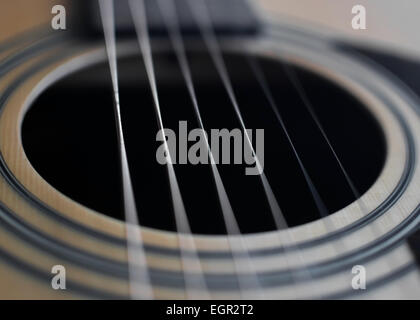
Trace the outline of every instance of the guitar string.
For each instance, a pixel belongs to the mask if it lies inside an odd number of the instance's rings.
[[[230,99],[244,131],[245,126],[234,92],[231,81],[228,75],[227,71],[215,33],[212,27],[212,22],[208,10],[209,10],[204,1],[198,0],[190,0],[190,7],[192,6],[194,16],[204,40],[211,54],[212,58],[227,91]],[[292,235],[288,230],[286,221],[283,216],[279,206],[269,183],[263,172],[260,177],[271,209],[272,209],[272,215],[278,231],[286,227],[286,231],[284,234],[287,238],[292,239],[290,243],[295,243]],[[307,267],[307,264],[303,263],[303,269],[299,274],[299,279],[311,279],[312,277]],[[326,216],[327,214],[324,203],[320,198],[315,196],[317,206],[322,216]],[[291,246],[297,247],[297,256],[298,260],[303,261],[301,249],[295,244]],[[310,184],[313,194],[317,195],[316,189]],[[286,256],[285,262],[289,264],[290,257]],[[252,144],[248,136],[248,143],[252,149]],[[292,275],[296,280],[296,275],[292,271]],[[279,239],[281,244],[283,242]],[[256,159],[258,164],[258,159]]]
[[[368,214],[368,209],[353,181],[344,166],[333,146],[320,120],[316,114],[312,104],[308,96],[293,67],[282,61],[281,62],[282,66],[292,85],[298,94],[305,108],[310,115],[337,163],[341,172],[353,195],[356,203],[359,207],[363,215]],[[250,63],[255,74],[260,77],[260,83],[271,106],[277,117],[278,109],[275,102],[268,85],[262,78],[264,77],[261,67],[255,61]],[[313,193],[312,190],[317,191],[308,174],[305,174],[305,170],[302,161],[298,160],[301,169],[304,174],[308,184],[311,190],[313,196],[317,198],[315,201],[322,200],[317,193]],[[335,246],[337,252],[344,252],[349,250],[345,243],[344,239],[339,239],[332,244]],[[336,228],[333,222],[328,219],[323,219],[322,221],[326,225],[327,231],[335,230]],[[370,230],[375,237],[381,234],[376,225],[370,224],[366,227]],[[392,264],[387,262],[392,270]],[[299,157],[297,153],[295,157]]]
[[[307,94],[294,69],[294,68],[283,61],[281,61],[283,68],[291,83],[297,92],[307,111],[316,125],[333,156],[339,167],[341,172],[353,195],[357,204],[364,215],[368,214],[368,209],[353,181],[344,166],[326,133],[320,120],[316,114]],[[254,63],[251,62],[251,66],[255,74],[260,77],[259,81],[263,88],[262,88],[273,110],[278,118],[279,112],[271,92],[267,83],[263,83],[265,79],[260,80],[265,77],[261,68],[254,59]],[[292,146],[294,152],[316,203],[323,203],[321,198],[317,191],[313,183],[297,153],[294,147]],[[340,241],[333,242],[337,252],[343,252],[347,247],[343,239],[338,240]],[[327,229],[327,231],[336,229],[334,223],[328,219],[322,219]],[[368,225],[369,230],[372,230],[374,235],[378,235],[378,231],[374,225]]]
[[[251,140],[246,134],[245,126],[229,76],[221,52],[213,27],[212,21],[209,12],[208,8],[203,0],[190,0],[189,3],[194,17],[204,41],[210,52],[212,59],[221,78],[228,95],[247,138],[247,140],[251,150],[253,151]],[[268,181],[263,171],[260,176],[272,214],[277,230],[287,229],[288,230],[286,221],[283,215]],[[305,266],[300,274],[300,278],[310,279],[311,275]],[[300,248],[298,246],[298,259],[302,260]],[[292,236],[290,232],[286,231],[285,235],[290,238]],[[324,207],[322,202],[317,203],[321,209]],[[288,265],[290,258],[286,256],[286,262]],[[258,157],[255,162],[259,165]],[[292,276],[296,277],[293,273]]]
[[[367,215],[369,212],[367,207],[352,179],[350,177],[346,170],[326,133],[325,129],[315,111],[304,88],[295,71],[292,67],[285,64],[283,66],[288,74],[290,79],[292,83],[299,95],[308,112],[311,116],[329,149],[333,155],[338,164],[341,171],[348,185],[351,190],[360,209],[363,215]],[[374,238],[380,237],[381,232],[375,224],[372,223],[367,225],[368,230],[372,233]],[[395,268],[394,260],[387,258],[386,263],[391,270]],[[400,285],[397,290],[401,291]],[[386,186],[383,182],[382,184],[386,189]]]
[[[106,38],[111,71],[113,82],[117,121],[119,136],[121,147],[121,157],[124,179],[123,177],[125,211],[131,216],[130,220],[134,221],[138,224],[134,198],[133,195],[125,149],[124,139],[122,133],[121,119],[119,101],[117,77],[115,39],[115,34],[113,39],[109,37],[109,30]],[[151,86],[155,104],[161,128],[164,136],[163,124],[161,117],[156,85],[151,54],[149,39],[144,37],[144,30],[147,26],[146,16],[144,12],[144,3],[140,3],[141,7],[136,7],[136,2],[130,0],[130,5],[132,12],[138,12],[140,16],[133,14],[133,18],[141,47],[149,79],[149,81],[152,81]],[[171,183],[171,190],[173,197],[174,210],[176,213],[178,229],[189,234],[191,233],[186,216],[185,209],[182,201],[174,170],[169,160],[168,171]],[[217,60],[215,62],[219,67],[219,71],[227,88],[229,95],[234,101],[235,110],[239,111],[231,84],[227,74],[227,71],[221,56],[216,56]],[[221,182],[220,175],[213,170],[214,175],[216,182],[219,187],[218,192],[220,197],[220,190],[225,191]],[[239,231],[238,226],[231,219],[229,226],[231,227],[231,231],[235,232]],[[313,194],[317,194],[309,178],[307,180]],[[196,248],[190,237],[186,243],[190,247]],[[101,12],[104,17],[104,11],[110,11],[105,9],[105,5],[101,3]],[[182,58],[179,63],[183,66],[184,76],[188,82],[185,70],[185,63],[181,64]],[[143,29],[139,29],[138,21],[144,21]],[[189,77],[190,82],[188,86],[191,95],[192,84],[191,77]],[[198,110],[194,93],[192,96],[195,106],[197,112]],[[170,154],[166,143],[165,142],[166,152],[170,160]],[[203,279],[195,278],[200,283],[204,283]],[[229,207],[232,214],[230,216],[234,218],[233,212],[228,202]],[[241,124],[243,124],[242,116],[239,114]],[[249,144],[253,147],[248,136],[247,136]],[[223,192],[226,198],[220,198],[228,200],[225,192]],[[201,118],[198,112],[201,126],[202,124]],[[317,201],[318,206],[320,209],[320,202]],[[133,220],[133,211],[136,218]],[[129,227],[127,234],[131,233]],[[108,29],[104,24],[104,30]],[[302,167],[305,174],[307,171]],[[143,262],[145,257],[143,251]],[[304,178],[308,178],[307,173]],[[142,19],[137,20],[136,17]],[[142,241],[137,239],[137,242]],[[295,150],[292,143],[293,150]],[[223,207],[223,200],[221,202]],[[184,256],[184,263],[186,261]],[[215,38],[210,40],[216,40]],[[214,160],[211,162],[214,164]]]
[[[341,169],[356,199],[360,199],[361,203],[360,206],[363,211],[363,203],[353,183],[345,170],[343,166],[324,131],[310,104],[308,105],[309,102],[306,95],[296,77],[292,77],[289,72],[289,76],[309,112],[316,123],[323,136],[338,162]],[[184,77],[196,111],[200,124],[203,129],[203,125],[199,111],[191,76],[189,70],[187,60],[186,62],[185,52],[183,52],[184,56],[180,55],[179,48],[179,38],[173,37],[174,34],[172,32],[172,40],[176,39],[176,41],[173,41],[173,45],[178,48],[177,54],[179,62],[183,71]],[[302,163],[290,138],[285,127],[283,121],[276,112],[276,116],[278,117],[282,127],[285,132],[290,144],[291,144],[293,150],[306,179],[309,187],[313,195],[318,208],[321,213],[321,216],[325,216],[325,207],[306,170]],[[236,102],[236,98],[228,76],[227,71],[219,51],[217,56],[212,55],[216,65],[218,66],[219,72],[222,78],[236,111],[238,112],[239,108]],[[176,191],[172,193],[180,195],[179,188],[177,184],[176,179],[175,173],[172,166],[172,170],[170,170],[168,165],[168,173],[171,177],[171,181],[175,181],[175,185],[171,185],[171,190]],[[218,173],[217,169],[215,165],[212,165],[213,172],[214,177],[218,186],[217,180],[221,185],[220,189],[218,187],[219,199],[220,195],[219,189],[223,191],[226,196],[226,200],[228,201],[226,193],[224,189],[223,184]],[[154,72],[150,73],[150,68],[147,75],[152,78],[154,83],[154,90],[152,85],[152,89],[155,101],[155,105],[159,108],[157,93],[156,83],[154,79]],[[177,223],[179,230],[185,230],[186,233],[191,232],[189,228],[188,221],[182,218],[181,219],[184,223],[183,224]],[[182,198],[179,198],[181,202],[174,200],[174,207],[178,206],[178,211],[184,214],[186,219],[185,209],[182,202]],[[114,87],[114,93],[116,108],[119,114],[119,107],[118,86],[115,91],[115,84]],[[125,163],[127,163],[125,152],[125,149],[123,137],[121,137],[121,140],[124,153],[121,158],[125,158]],[[130,195],[125,196],[125,200],[128,199],[128,205],[132,204],[134,203],[134,211],[135,209],[135,203],[133,201],[130,201]],[[113,83],[115,83],[114,79],[116,74],[116,64],[114,69],[112,66],[110,61],[111,70],[115,70],[115,72],[111,71],[113,75]],[[131,187],[131,180],[124,179],[125,185],[129,182],[128,186]],[[214,42],[210,42],[206,41],[207,45],[210,43],[213,50],[215,49]],[[269,94],[267,96],[267,88],[262,87],[268,99],[270,100]],[[241,124],[244,125],[240,112],[238,115],[240,119]],[[188,242],[188,246],[191,246],[196,247],[189,242],[194,240],[190,239]],[[129,175],[128,166],[123,170]],[[158,112],[160,120],[160,125],[161,123],[160,109]],[[253,147],[248,136],[247,136],[249,144]],[[148,50],[150,50],[150,43],[148,46]],[[221,204],[223,207],[223,202],[221,198]],[[167,153],[169,156],[169,151],[167,148]],[[131,198],[133,198],[132,193],[131,189]],[[209,50],[213,53],[216,51]],[[270,101],[271,105],[274,101]],[[214,164],[214,160],[210,162]],[[233,219],[234,218],[233,211],[232,212]],[[186,223],[188,226],[182,225]],[[121,123],[120,118],[118,123]],[[231,209],[229,202],[228,203],[231,211]],[[216,39],[211,39],[210,39],[212,41]],[[182,217],[182,214],[178,216]],[[150,58],[150,62],[153,63],[151,60]],[[211,152],[210,157],[212,158]],[[159,1],[162,3],[162,0]],[[258,166],[259,164],[257,159]],[[239,228],[236,229],[239,231]],[[183,45],[181,48],[183,49]],[[150,76],[152,73],[152,77]],[[144,49],[143,54],[144,56]],[[255,65],[254,70],[255,72]]]
[[[324,128],[319,118],[316,114],[312,104],[308,96],[293,67],[282,61],[283,68],[290,81],[297,92],[304,105],[322,136],[338,165],[341,172],[355,199],[355,203],[359,206],[360,210],[363,215],[367,215],[369,212],[367,206],[362,198],[360,193],[344,166],[326,133]],[[255,58],[250,58],[249,62],[261,85],[267,99],[278,119],[279,117],[279,112],[268,84],[265,79],[261,67],[257,62]],[[294,147],[292,146],[293,150],[314,198],[316,202],[323,202],[316,190],[316,188],[307,173],[302,161],[299,158]],[[340,239],[333,243],[334,246],[337,252],[349,251],[344,240]],[[372,232],[374,238],[380,236],[381,232],[375,224],[370,224],[366,226],[370,232]],[[330,220],[323,220],[328,230],[335,230],[336,226]],[[387,258],[386,263],[392,271],[394,267],[393,261]],[[279,120],[280,123],[283,128],[284,122]]]
[[[359,204],[360,208],[363,212],[367,212],[367,207],[363,200],[361,199],[360,194],[352,180],[339,157],[326,133],[320,120],[316,114],[311,102],[310,101],[302,84],[298,78],[294,68],[286,64],[282,64],[292,84],[298,93],[307,111],[308,111],[327,145],[338,165],[355,199]]]
[[[300,157],[294,144],[292,140],[288,130],[284,122],[283,118],[279,112],[268,84],[264,74],[258,62],[255,58],[248,56],[248,62],[264,94],[282,129],[292,150],[294,155],[303,174],[314,201],[319,213],[322,218],[328,216],[328,211],[310,176]]]
[[[228,242],[232,256],[240,289],[243,295],[246,296],[247,287],[251,286],[255,288],[257,286],[260,290],[260,284],[257,275],[251,279],[240,274],[243,267],[240,263],[241,259],[237,254],[247,247],[240,236],[241,232],[219,172],[211,150],[207,136],[204,135],[205,142],[210,159],[210,164],[220,204],[227,233]],[[188,60],[186,55],[186,51],[183,38],[181,32],[176,7],[171,0],[158,0],[158,4],[169,35],[169,38],[173,47],[193,106],[196,117],[202,130],[204,130],[204,124],[202,119],[191,72]],[[253,268],[250,264],[251,259],[246,249],[245,252],[245,257],[248,269]],[[239,236],[239,242],[237,241],[231,236]]]
[[[169,179],[173,207],[180,250],[182,270],[183,270],[187,297],[193,299],[206,299],[210,297],[204,277],[201,263],[198,256],[195,241],[194,241],[177,179],[173,165],[172,159],[167,142],[162,118],[161,109],[153,63],[152,51],[149,37],[147,16],[146,16],[144,0],[129,0],[129,5],[133,20],[149,83],[152,93],[155,110],[158,119],[158,123],[164,144],[164,148],[168,159],[167,168]],[[186,249],[189,254],[186,254]]]
[[[302,172],[308,187],[321,218],[326,218],[329,214],[324,202],[313,182],[296,149],[283,118],[278,110],[277,105],[268,84],[263,71],[260,65],[255,57],[251,57],[249,54],[245,54],[249,65],[267,100],[279,123],[284,133]],[[302,252],[297,245],[293,245],[293,247],[297,247],[298,258],[303,266],[304,266],[303,273],[296,275],[292,269],[291,274],[294,279],[305,279],[308,281],[312,281],[312,277],[309,271]],[[342,252],[346,245],[341,241],[332,244],[337,252]],[[328,220],[321,219],[327,230],[334,230],[334,224]],[[344,172],[345,176],[351,184],[352,190],[356,190],[349,177],[346,171]],[[291,250],[286,247],[282,247],[282,248],[286,254],[286,262],[287,260],[287,252]],[[287,230],[286,234],[289,239],[293,239],[292,234]],[[340,161],[340,167],[344,170],[344,168]],[[363,209],[363,202],[360,207]],[[282,63],[283,67],[287,67]]]
[[[113,0],[99,0],[99,6],[105,39],[105,43],[111,76],[113,92],[115,121],[117,129],[117,136],[119,147],[123,197],[127,246],[128,269],[129,279],[129,291],[131,299],[149,299],[153,298],[153,292],[149,273],[147,267],[146,257],[144,249],[142,235],[137,228],[139,224],[136,205],[134,195],[126,151],[121,115],[119,92],[117,61],[115,31],[114,11]]]
[[[201,33],[208,47],[220,76],[221,76],[232,103],[244,129],[244,124],[231,82],[228,75],[226,66],[224,63],[223,58],[214,29],[208,7],[206,5],[204,1],[202,1],[193,13]],[[315,199],[316,204],[320,212],[323,217],[329,215],[322,200],[316,190],[308,175],[306,170],[304,170],[305,178],[307,178],[308,184]],[[302,264],[304,267],[297,277],[296,272],[291,273],[292,277],[297,281],[302,279],[311,280],[312,277],[304,261]],[[282,216],[282,219],[286,228],[285,236],[289,239],[290,243],[294,244],[294,239],[287,226],[286,220]],[[265,176],[262,176],[263,185],[268,187],[266,189],[268,194],[273,194],[273,203],[276,200],[269,184]],[[302,262],[304,260],[300,248],[296,245],[291,245],[297,249],[297,259]],[[278,230],[283,228],[275,218],[276,216],[275,212],[272,212],[277,229]],[[290,266],[290,258],[286,253],[285,258],[285,262],[288,267]],[[280,212],[281,217],[282,215],[278,203],[270,206],[272,208],[277,207]],[[295,151],[296,151],[289,135],[285,132],[288,136],[291,145]],[[291,251],[282,246],[283,251],[286,252]],[[278,237],[279,243],[282,244],[282,239]],[[199,23],[200,21],[207,24],[207,26]],[[251,147],[250,139],[247,139]],[[297,157],[300,162],[299,155]]]
[[[214,63],[217,69],[237,115],[244,131],[251,149],[252,145],[251,140],[246,132],[244,123],[236,98],[219,45],[213,29],[211,18],[208,11],[208,8],[204,0],[189,0],[193,13],[195,19],[205,43],[209,50]],[[328,217],[328,212],[323,201],[320,196],[295,149],[294,145],[291,144],[307,183],[316,205],[322,218]],[[362,211],[365,206],[348,174],[344,168],[335,151],[329,141],[319,122],[315,117],[312,111],[311,115],[321,131],[336,159],[352,191],[357,199]],[[276,208],[276,211],[272,210],[273,216],[278,217],[278,212],[282,216],[284,223],[285,221],[274,195],[264,173],[262,172],[261,177],[271,209]],[[346,249],[346,245],[343,239],[332,244],[337,252],[341,252]],[[291,79],[299,94],[304,101],[306,107],[308,108],[308,100],[302,94],[302,88],[297,86],[296,79]],[[327,231],[331,231],[335,229],[334,223],[328,219],[321,220],[326,227]],[[260,169],[258,158],[256,158],[257,165]],[[285,133],[290,138],[286,130]],[[287,128],[283,126],[283,130]]]
[[[210,53],[211,57],[221,79],[244,133],[245,137],[250,149],[255,156],[256,166],[261,173],[259,176],[263,186],[267,200],[269,204],[277,229],[286,229],[287,225],[286,221],[281,210],[271,187],[263,171],[253,146],[245,125],[237,100],[219,45],[214,29],[212,20],[208,12],[207,6],[204,0],[188,0],[189,4],[201,35]]]
[[[162,10],[170,12],[163,12],[166,23],[170,32],[170,37],[177,52],[179,62],[183,71],[192,100],[195,107],[196,113],[199,119],[200,124],[203,129],[204,126],[200,114],[195,93],[187,60],[185,54],[185,49],[183,43],[181,34],[179,28],[178,22],[175,17],[170,15],[176,15],[176,10],[175,6],[169,1],[165,0],[160,0],[161,7],[163,6]],[[168,8],[168,3],[172,4],[172,8]],[[219,176],[218,171],[214,175]],[[308,277],[308,273],[306,273],[304,277]],[[210,155],[211,157],[211,153],[209,149]],[[322,201],[320,205],[323,205]]]
[[[291,148],[293,153],[304,176],[305,180],[312,195],[321,217],[325,217],[328,216],[328,212],[323,201],[316,188],[300,156],[292,139],[282,116],[277,106],[277,104],[271,91],[264,73],[256,57],[247,55],[246,58],[249,65],[267,100],[269,105],[282,129]],[[304,274],[300,276],[293,276],[296,278],[305,278],[311,280],[311,276],[305,267]],[[304,258],[300,251],[298,249],[300,261],[306,266],[308,263],[303,262]],[[285,249],[286,254],[291,249]],[[295,272],[291,271],[292,277]]]

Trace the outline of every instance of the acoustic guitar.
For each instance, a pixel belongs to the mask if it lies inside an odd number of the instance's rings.
[[[420,279],[415,256],[420,251],[416,233],[420,219],[420,108],[419,63],[386,51],[367,49],[348,41],[332,40],[314,27],[298,20],[269,19],[257,1],[229,0],[190,0],[70,1],[62,3],[41,0],[0,2],[0,14],[7,23],[0,34],[0,275],[0,297],[4,299],[412,299],[420,299]],[[228,134],[217,142],[212,132]],[[25,20],[13,21],[17,11]]]

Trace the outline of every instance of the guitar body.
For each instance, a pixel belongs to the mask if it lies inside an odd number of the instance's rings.
[[[355,144],[341,145],[340,150],[350,150],[361,169],[372,174],[362,187],[360,198],[333,205],[329,215],[294,223],[286,229],[252,230],[240,235],[228,235],[206,229],[197,222],[199,231],[189,235],[176,232],[151,219],[137,230],[142,236],[154,299],[187,299],[183,255],[192,249],[183,245],[183,238],[193,239],[210,297],[216,299],[263,298],[271,299],[420,298],[420,278],[415,258],[406,240],[417,230],[420,219],[420,168],[419,164],[420,136],[420,102],[413,90],[380,64],[374,53],[365,54],[349,45],[341,45],[303,27],[264,21],[257,31],[235,35],[222,33],[219,38],[223,53],[231,63],[232,80],[244,78],[242,68],[233,66],[243,54],[260,58],[267,69],[280,70],[284,63],[331,87],[317,88],[315,79],[311,82],[327,104],[339,107],[341,99],[334,96],[335,90],[352,101],[349,106],[357,104],[363,109],[361,122],[347,123],[358,119],[340,119],[340,111],[331,113],[356,131],[379,129]],[[130,299],[129,267],[125,224],[114,211],[112,190],[91,187],[88,167],[95,152],[94,140],[114,148],[116,140],[106,143],[108,137],[98,128],[100,120],[84,126],[90,115],[101,111],[101,96],[110,80],[103,38],[80,35],[80,31],[54,31],[50,27],[52,1],[37,1],[38,14],[24,20],[30,30],[19,30],[9,23],[7,35],[1,35],[0,52],[0,299]],[[135,36],[126,35],[118,42],[118,58],[122,60],[120,85],[130,87],[135,83],[147,88],[147,78],[144,72],[136,72],[132,59],[140,55]],[[156,66],[162,66],[160,82],[164,88],[171,88],[180,78],[172,68],[175,60],[166,56],[172,49],[170,43],[157,35],[151,40]],[[191,35],[185,42],[198,78],[210,88],[218,79],[204,63],[202,42]],[[100,133],[78,156],[64,163],[53,159],[66,159],[82,142],[60,142],[60,138],[80,135],[96,130]],[[62,290],[52,288],[54,266],[65,267],[66,288]],[[312,201],[289,187],[297,209],[293,214],[305,216],[303,202]],[[114,179],[119,168],[110,166],[100,177],[103,184]],[[240,277],[259,280],[258,290],[251,285],[240,291]],[[256,220],[263,219],[257,204],[242,213]],[[244,80],[243,90],[256,96],[261,87]],[[356,288],[354,280],[362,270],[366,278],[366,288]],[[147,181],[151,188],[161,180],[152,179],[146,172],[134,181]],[[252,270],[238,271],[236,264],[248,259],[252,262]],[[325,167],[315,175],[337,175],[344,186],[347,181],[337,172],[331,173]],[[159,200],[153,200],[157,207],[147,206],[150,215],[160,215]],[[10,3],[0,5],[2,15],[17,8]],[[245,249],[232,253],[232,243],[245,243]],[[342,141],[354,141],[358,136],[346,131]],[[270,163],[267,159],[267,178],[282,182],[281,176],[269,177]],[[102,207],[89,202],[92,198],[103,199]],[[273,70],[271,86],[274,92],[277,76]],[[76,91],[87,89],[76,103]],[[330,187],[327,182],[322,195],[326,199]],[[206,183],[196,180],[197,192]],[[74,184],[69,187],[59,182],[66,179]],[[54,101],[54,109],[45,108],[49,101]],[[275,144],[266,144],[266,149],[275,148]],[[57,89],[55,98],[47,95]],[[232,108],[227,99],[224,108]],[[292,122],[295,131],[300,122]],[[279,198],[288,194],[278,192]],[[310,139],[310,132],[302,141]],[[245,187],[238,183],[237,190]],[[279,157],[278,166],[284,164]]]

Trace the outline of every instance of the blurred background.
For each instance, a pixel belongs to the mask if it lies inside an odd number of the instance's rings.
[[[314,27],[318,26],[320,30],[333,36],[343,37],[369,45],[386,46],[391,50],[415,57],[420,58],[420,38],[418,34],[419,27],[420,1],[413,0],[295,0],[257,0],[265,9],[267,13],[277,18],[284,19],[297,19],[301,20],[303,24],[310,23]],[[366,8],[367,20],[367,30],[353,30],[351,26],[351,8],[358,4],[362,5]]]
[[[324,33],[334,37],[346,38],[372,46],[385,47],[392,51],[415,58],[420,58],[420,39],[418,35],[419,25],[420,1],[415,0],[290,0],[249,0],[263,8],[264,16],[287,21],[301,21],[303,26],[309,25],[313,28],[317,28]],[[39,24],[39,20],[34,23],[32,16],[45,17],[43,22],[49,23],[51,16],[51,7],[56,4],[67,4],[70,0],[35,0],[0,0],[0,42],[12,35],[34,27]],[[367,30],[352,30],[351,25],[351,8],[358,4],[365,6],[367,13]],[[82,0],[86,2],[95,0]],[[72,3],[79,0],[71,0]]]

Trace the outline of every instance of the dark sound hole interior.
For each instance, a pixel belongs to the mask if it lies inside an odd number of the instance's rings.
[[[113,218],[124,220],[117,143],[109,72],[107,64],[103,63],[75,73],[53,85],[37,99],[25,117],[22,129],[24,148],[32,164],[42,177],[57,189],[77,202]],[[156,138],[158,127],[155,113],[141,58],[137,56],[118,61],[122,113],[131,175],[141,224],[150,227],[167,230],[175,230],[174,219],[166,167],[156,163],[156,150],[161,144]],[[264,129],[264,171],[272,187],[289,226],[295,226],[319,219],[320,215],[290,146],[245,58],[241,55],[225,54],[228,69],[246,126],[250,129]],[[365,192],[376,180],[383,166],[385,155],[385,144],[383,134],[376,121],[354,97],[336,85],[316,74],[294,67],[301,82],[338,155],[360,193]],[[334,157],[279,62],[274,60],[259,58],[282,116],[298,151],[329,213],[337,211],[355,200]],[[193,233],[203,234],[226,234],[210,165],[186,165],[176,164],[175,169]],[[252,233],[274,230],[275,227],[259,176],[245,176],[245,165],[224,164],[218,166],[242,233]],[[200,52],[189,52],[194,81],[206,130],[226,128],[230,130],[241,127],[208,54]],[[164,126],[178,132],[178,121],[187,121],[189,130],[199,127],[188,93],[173,53],[163,52],[154,54],[158,87]]]

